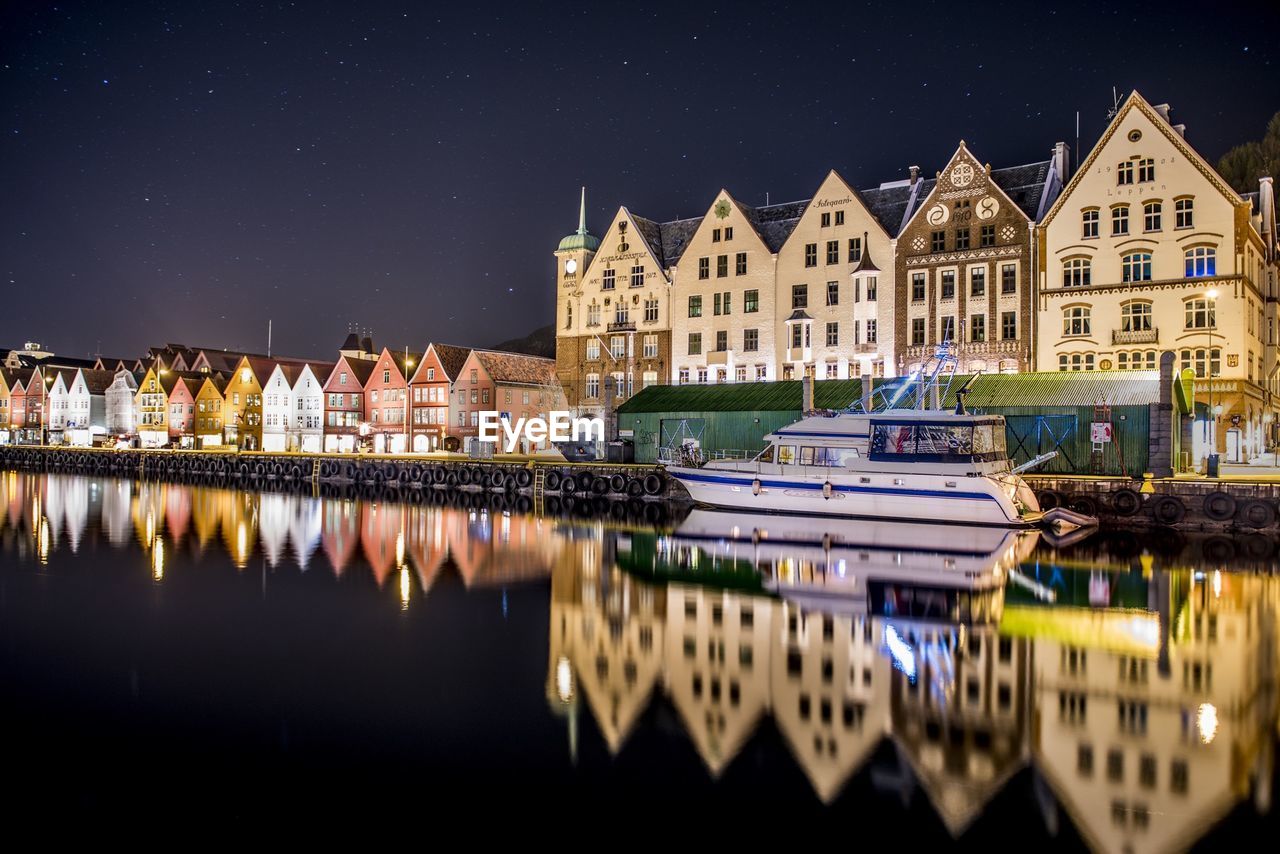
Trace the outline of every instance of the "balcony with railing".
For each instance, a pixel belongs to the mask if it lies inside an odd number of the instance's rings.
[[[1112,345],[1158,344],[1158,328],[1153,327],[1148,329],[1134,330],[1125,330],[1115,329],[1112,333]]]
[[[607,326],[607,333],[622,332],[636,332],[636,322],[628,320],[621,322],[610,322]]]

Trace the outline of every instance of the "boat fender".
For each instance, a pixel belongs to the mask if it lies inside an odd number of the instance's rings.
[[[761,493],[762,487],[761,481],[757,478],[758,479],[753,480],[752,487],[752,493],[757,496]]]
[[[823,498],[829,500],[832,496],[833,488],[830,481],[825,481],[822,488]]]

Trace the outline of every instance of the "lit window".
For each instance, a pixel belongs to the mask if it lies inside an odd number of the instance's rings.
[[[1122,260],[1122,278],[1124,282],[1150,281],[1152,277],[1151,253],[1131,253],[1124,256]]]
[[[1212,276],[1216,274],[1216,248],[1202,246],[1189,248],[1185,253],[1185,276],[1190,277]]]

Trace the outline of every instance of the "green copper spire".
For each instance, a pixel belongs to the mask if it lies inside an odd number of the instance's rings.
[[[586,227],[585,196],[585,187],[583,187],[581,195],[579,223],[577,232],[562,239],[559,244],[557,251],[573,251],[580,250],[595,251],[599,245],[599,239],[589,233]]]

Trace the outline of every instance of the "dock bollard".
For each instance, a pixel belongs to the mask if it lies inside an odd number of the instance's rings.
[[[1139,491],[1142,494],[1147,495],[1154,494],[1153,474],[1150,472],[1143,472],[1143,481]]]

